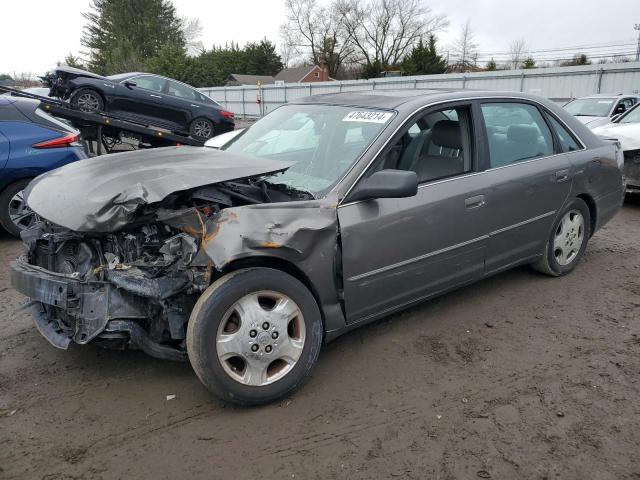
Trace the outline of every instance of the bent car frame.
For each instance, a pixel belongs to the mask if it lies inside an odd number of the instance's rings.
[[[66,349],[70,342],[137,348],[160,358],[188,359],[204,385],[223,399],[242,404],[261,404],[283,397],[302,384],[316,362],[322,343],[359,326],[445,292],[523,263],[551,276],[561,276],[571,271],[581,259],[590,236],[614,216],[623,200],[622,154],[617,143],[600,139],[562,109],[533,95],[489,92],[414,91],[335,94],[312,97],[280,107],[217,149],[178,147],[113,155],[107,163],[91,159],[40,176],[27,188],[27,202],[44,220],[22,234],[26,253],[12,264],[12,284],[32,300],[29,304],[39,330],[55,346]]]

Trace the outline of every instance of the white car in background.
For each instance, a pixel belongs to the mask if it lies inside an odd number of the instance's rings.
[[[564,108],[589,128],[592,129],[609,123],[613,117],[624,113],[632,108],[640,102],[640,96],[636,95],[610,94],[598,94],[576,99],[564,105]]]
[[[620,142],[624,155],[624,171],[627,183],[627,192],[633,192],[640,193],[640,102],[630,110],[614,119],[611,123],[593,129],[593,133],[601,137],[612,138],[616,139]]]

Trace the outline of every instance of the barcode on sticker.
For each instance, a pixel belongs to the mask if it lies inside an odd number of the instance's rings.
[[[343,119],[344,122],[357,122],[380,123],[385,123],[394,115],[390,112],[358,111],[352,111],[347,114]]]

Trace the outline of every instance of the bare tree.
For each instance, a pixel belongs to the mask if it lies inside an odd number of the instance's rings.
[[[510,67],[513,69],[518,69],[521,63],[524,59],[525,54],[527,49],[526,41],[522,38],[516,38],[511,42],[509,50],[510,54]]]
[[[341,14],[348,36],[354,47],[360,63],[370,68],[375,67],[384,69],[398,65],[404,57],[419,40],[446,27],[448,23],[445,16],[434,14],[430,8],[421,0],[338,0]]]
[[[201,53],[204,49],[204,45],[200,39],[202,35],[203,28],[199,18],[180,17],[182,18],[180,20],[184,37],[187,54],[191,56],[195,56]]]
[[[281,35],[288,51],[288,64],[292,61],[294,55],[303,55],[306,61],[310,60],[315,64],[325,66],[328,70],[330,76],[335,76],[343,63],[349,61],[354,50],[353,46],[348,37],[340,10],[338,8],[338,0],[335,0],[327,6],[320,5],[317,0],[285,0],[285,7],[287,12],[286,21],[281,27]]]
[[[454,42],[452,46],[452,50],[454,59],[454,64],[450,67],[454,71],[464,72],[475,66],[478,56],[478,45],[475,41],[474,34],[471,25],[470,20],[468,20],[461,28],[459,36]]]

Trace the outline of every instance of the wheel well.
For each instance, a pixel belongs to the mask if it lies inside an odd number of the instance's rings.
[[[6,190],[17,183],[24,181],[30,181],[34,179],[36,177],[32,177],[26,176],[28,177],[23,177],[15,179],[5,185],[0,190],[0,194],[1,194]]]
[[[98,94],[101,98],[103,102],[103,109],[106,108],[107,102],[106,103],[106,98],[103,92],[100,90],[96,88],[92,87],[86,87],[82,86],[78,88],[77,88],[70,93],[69,97],[70,99],[80,91],[83,90],[90,90]]]
[[[241,259],[231,262],[225,266],[221,272],[224,275],[240,269],[257,267],[270,268],[282,271],[292,276],[301,282],[311,293],[316,301],[322,317],[323,326],[325,322],[325,316],[322,305],[320,301],[318,293],[310,280],[305,273],[292,263],[276,257],[271,257],[265,256],[263,257],[250,257]]]
[[[591,196],[587,194],[580,194],[576,196],[584,201],[588,205],[590,215],[590,219],[591,235],[593,235],[595,231],[597,224],[597,208],[595,202]]]

